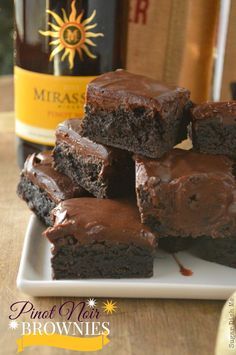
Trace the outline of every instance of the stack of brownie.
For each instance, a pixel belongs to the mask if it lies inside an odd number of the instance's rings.
[[[159,247],[171,252],[175,252],[193,246],[198,255],[208,260],[217,262],[236,268],[236,190],[234,162],[236,155],[236,102],[206,103],[192,108],[188,90],[180,88],[171,88],[146,78],[136,76],[122,71],[118,73],[108,73],[97,79],[88,86],[85,110],[86,114],[82,126],[82,131],[84,135],[97,142],[132,151],[136,169],[136,195],[142,223],[148,226],[158,239]],[[188,151],[179,149],[173,149],[174,145],[186,138],[186,129],[190,119],[190,130],[193,143],[193,149]]]
[[[224,161],[225,169],[218,167],[224,177],[224,181],[219,188],[211,189],[208,184],[209,194],[207,201],[208,209],[215,209],[215,214],[212,210],[211,218],[215,218],[215,224],[219,232],[214,231],[214,233],[204,235],[194,241],[191,251],[198,256],[207,260],[236,268],[236,187],[235,183],[236,173],[235,165],[236,151],[236,101],[229,101],[227,102],[209,102],[199,105],[193,109],[190,130],[190,135],[192,139],[193,149],[197,152],[203,155],[208,155],[212,159],[216,159]],[[212,197],[213,193],[218,198],[214,206],[208,202]]]
[[[187,89],[169,86],[145,77],[120,70],[104,74],[92,81],[87,88],[84,120],[74,119],[60,124],[56,132],[56,144],[52,154],[46,152],[31,156],[26,160],[18,188],[18,194],[49,228],[42,234],[53,244],[52,255],[52,266],[55,279],[75,278],[93,278],[150,277],[153,273],[154,252],[157,245],[172,252],[188,247],[196,240],[208,241],[233,240],[236,227],[235,191],[234,164],[231,158],[203,150],[202,146],[208,146],[199,137],[205,129],[197,125],[194,118],[199,107],[193,109],[192,133],[194,150],[188,151],[173,148],[186,138],[192,104],[190,100],[190,93]],[[211,146],[210,140],[206,138],[206,142]]]

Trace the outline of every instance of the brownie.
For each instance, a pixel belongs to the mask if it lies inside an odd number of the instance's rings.
[[[66,176],[54,170],[52,166],[52,159],[51,152],[46,151],[38,154],[33,154],[28,157],[25,162],[24,167],[21,173],[20,181],[17,188],[18,195],[27,203],[29,208],[47,225],[50,225],[50,211],[59,203],[64,200],[75,197],[85,196],[89,194],[81,187],[75,184]]]
[[[141,156],[136,156],[136,188],[138,204],[141,215],[142,222],[148,225],[162,237],[195,237],[205,236],[216,238],[235,237],[236,225],[236,185],[234,173],[234,162],[227,156],[202,154],[196,152],[178,149],[173,150],[160,159],[148,159]]]
[[[236,238],[225,238],[215,239],[208,237],[197,238],[194,242],[194,244],[190,250],[191,253],[205,260],[218,263],[229,267],[236,268]]]
[[[174,146],[187,137],[188,113],[190,92],[186,89],[167,85],[146,77],[129,73],[123,70],[118,70],[99,76],[88,84],[86,93],[85,116],[82,125],[82,134],[87,137],[99,143],[120,148],[149,157],[156,158],[160,157]]]
[[[65,174],[75,182],[95,196],[99,198],[107,198],[120,196],[134,192],[134,163],[129,153],[123,150],[109,147],[99,144],[93,142],[87,138],[81,136],[81,119],[72,119],[64,122],[59,125],[56,131],[56,145],[53,151],[54,165],[57,170]]]
[[[221,154],[236,158],[236,101],[230,101],[226,102],[207,102],[197,106],[192,111],[192,132],[191,132],[194,150],[199,152],[213,154]]]
[[[163,250],[169,253],[175,253],[180,251],[187,250],[194,244],[195,239],[191,237],[187,237],[183,238],[182,236],[175,237],[171,237],[169,236],[167,237],[159,237],[158,240],[158,248]]]
[[[51,262],[53,271],[53,278],[58,279],[97,278],[138,278],[151,277],[153,273],[153,255],[156,244],[155,237],[148,228],[140,223],[139,214],[135,201],[85,198],[71,199],[61,203],[52,211],[53,227],[50,227],[43,233],[53,245]]]

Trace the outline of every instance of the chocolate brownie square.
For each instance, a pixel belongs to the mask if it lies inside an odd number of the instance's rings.
[[[208,236],[214,238],[234,237],[236,229],[236,185],[234,171],[234,162],[227,156],[202,154],[195,152],[178,149],[174,149],[159,160],[149,159],[140,156],[136,156],[136,187],[138,204],[141,215],[142,222],[148,225],[162,237],[193,237]]]
[[[54,170],[52,166],[52,159],[51,152],[46,151],[38,154],[33,154],[26,159],[21,175],[17,190],[18,195],[26,202],[28,206],[46,225],[50,225],[51,222],[50,217],[50,212],[59,202],[71,198],[89,195],[81,186],[76,185],[66,176]]]
[[[99,144],[93,142],[87,138],[81,136],[81,120],[77,119],[72,119],[64,122],[59,125],[56,131],[56,145],[53,151],[54,163],[54,167],[59,171],[65,174],[78,184],[95,196],[99,198],[108,198],[133,193],[134,195],[134,163],[129,153],[123,150],[109,147]]]
[[[153,255],[156,245],[155,237],[148,228],[140,223],[139,213],[135,201],[128,201],[104,199],[80,198],[65,201],[61,203],[52,211],[53,227],[50,227],[43,233],[53,245],[51,260],[54,278],[59,279],[96,278],[138,278],[151,277],[153,273]]]
[[[146,77],[129,73],[123,70],[116,70],[102,75],[90,82],[87,87],[85,110],[85,117],[82,123],[82,135],[83,135],[99,143],[123,149],[149,157],[156,158],[160,157],[174,146],[187,137],[188,111],[190,103],[190,92],[186,89],[167,85]]]
[[[194,244],[195,239],[191,237],[186,237],[184,238],[180,236],[178,237],[169,237],[171,236],[165,237],[161,237],[161,235],[158,239],[158,248],[163,250],[169,253],[175,253],[180,251],[187,250]]]
[[[236,101],[229,101],[227,102],[207,102],[197,106],[192,111],[192,125],[191,123],[192,130],[191,134],[193,143],[193,149],[199,152],[213,154],[221,154],[236,158]]]
[[[234,268],[236,268],[236,236],[233,238],[225,238],[215,239],[208,237],[204,237],[198,238],[194,241],[194,245],[190,250],[191,253],[205,260],[213,262]]]

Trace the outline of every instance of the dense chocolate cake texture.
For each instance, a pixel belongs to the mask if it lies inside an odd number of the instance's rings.
[[[139,213],[135,201],[84,198],[72,199],[62,202],[52,211],[53,227],[49,227],[44,234],[54,246],[53,250],[52,265],[55,279],[93,278],[150,277],[153,272],[153,255],[156,244],[156,239],[152,232],[145,226],[140,223]]]
[[[190,92],[186,89],[167,85],[146,77],[130,73],[123,70],[117,70],[117,71],[104,74],[90,82],[87,87],[85,111],[85,117],[82,123],[82,135],[83,135],[99,143],[127,150],[139,154],[153,158],[159,158],[177,144],[187,137],[187,126],[189,118],[188,112],[191,105],[190,98]]]
[[[29,208],[47,225],[50,225],[50,212],[56,205],[62,201],[70,198],[89,195],[83,188],[76,184],[75,184],[65,175],[56,171],[52,166],[52,159],[51,152],[43,152],[38,154],[33,154],[26,159],[21,175],[20,181],[17,188],[18,195],[27,203]]]
[[[99,198],[108,198],[120,196],[127,194],[134,194],[134,163],[129,153],[123,150],[102,145],[93,142],[89,139],[81,136],[81,120],[77,119],[72,119],[64,122],[59,125],[56,131],[56,145],[53,151],[54,165],[57,170],[65,174],[78,184],[95,196]]]
[[[236,101],[228,101],[226,102],[207,102],[195,107],[192,112],[192,125],[191,123],[192,130],[191,134],[193,143],[194,150],[199,152],[213,154],[221,154],[236,158]]]

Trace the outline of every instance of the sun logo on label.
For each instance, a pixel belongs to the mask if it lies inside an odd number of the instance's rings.
[[[83,10],[78,15],[75,6],[75,0],[73,0],[71,4],[71,13],[67,16],[65,9],[61,9],[63,16],[61,17],[56,13],[50,10],[45,11],[52,16],[56,23],[56,24],[48,22],[48,26],[50,26],[52,30],[44,31],[39,31],[40,34],[46,37],[56,38],[49,43],[50,46],[55,46],[50,55],[49,61],[52,61],[55,55],[63,51],[64,52],[60,60],[64,61],[67,56],[68,58],[70,70],[74,68],[74,60],[76,52],[82,62],[84,52],[89,58],[94,59],[98,57],[90,51],[89,46],[96,47],[96,45],[91,38],[103,37],[105,35],[102,33],[97,33],[90,31],[97,26],[97,23],[91,23],[94,19],[96,15],[96,11],[95,9],[89,18],[83,19]]]

